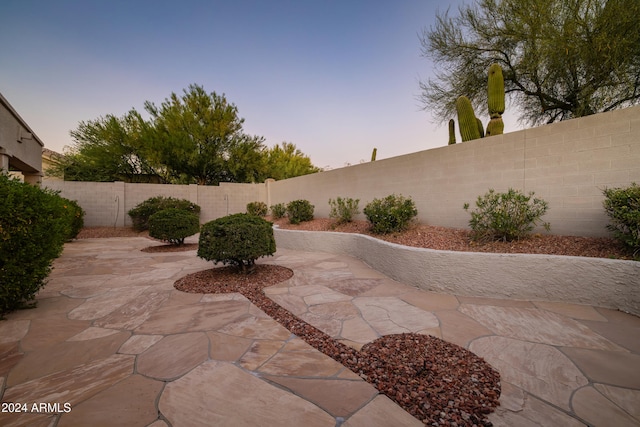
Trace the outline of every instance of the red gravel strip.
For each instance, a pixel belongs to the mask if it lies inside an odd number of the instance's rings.
[[[194,293],[220,293],[239,292],[254,304],[293,333],[318,350],[337,361],[360,376],[425,424],[431,426],[491,426],[486,417],[499,404],[500,390],[500,374],[481,358],[461,347],[432,336],[411,333],[384,336],[366,345],[359,351],[335,340],[323,332],[298,318],[266,296],[262,289],[291,278],[294,272],[284,267],[259,263],[251,275],[238,274],[233,267],[216,268],[191,274],[180,279],[174,285],[178,290]]]

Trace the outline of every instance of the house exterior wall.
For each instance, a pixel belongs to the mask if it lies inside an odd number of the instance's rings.
[[[18,114],[4,97],[0,93],[0,170],[10,171],[9,170],[22,172],[26,182],[38,184],[42,175],[42,154],[43,144],[26,123]]]

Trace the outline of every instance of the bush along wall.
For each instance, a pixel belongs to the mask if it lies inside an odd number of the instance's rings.
[[[36,187],[10,178],[4,174],[0,174],[0,217],[0,317],[4,314],[17,309],[32,306],[36,294],[45,284],[52,267],[52,261],[61,254],[65,241],[75,237],[81,226],[83,212],[75,202],[63,198],[53,191]]]
[[[251,202],[247,204],[246,209],[247,213],[253,215],[262,217],[266,216],[268,212],[268,208],[266,204],[267,203],[256,201],[255,202]]]
[[[148,218],[149,235],[150,237],[162,240],[177,246],[184,244],[185,238],[198,233],[200,226],[198,216],[194,213],[180,209],[170,208],[157,212]]]
[[[291,224],[298,224],[305,221],[311,221],[314,217],[314,206],[307,200],[301,199],[303,200],[295,200],[288,203],[286,207],[286,212],[288,217]]]
[[[519,239],[524,237],[538,225],[542,225],[548,232],[551,228],[549,223],[541,221],[541,217],[548,211],[548,204],[545,200],[533,197],[535,193],[531,192],[526,196],[520,191],[509,188],[507,192],[501,193],[491,189],[485,194],[476,199],[476,209],[470,212],[471,216],[469,225],[472,230],[472,238],[477,241],[483,242],[495,240],[510,241]],[[470,206],[466,202],[463,207],[467,212]]]
[[[412,199],[403,197],[404,196],[392,194],[382,199],[375,199],[364,207],[364,213],[371,226],[371,232],[378,234],[385,234],[405,230],[413,219],[417,216],[418,212]]]
[[[616,188],[611,188],[603,190],[605,198],[603,205],[606,212],[610,219],[610,223],[606,226],[620,242],[632,253],[635,258],[640,258],[640,186],[633,182],[630,187]]]
[[[128,215],[132,218],[133,228],[137,231],[143,231],[148,229],[149,227],[148,221],[150,216],[162,210],[173,208],[187,211],[199,216],[201,210],[200,206],[187,200],[168,197],[157,196],[157,197],[150,198],[139,204],[128,212]]]

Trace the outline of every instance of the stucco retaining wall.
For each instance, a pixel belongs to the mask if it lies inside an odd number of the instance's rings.
[[[284,230],[274,229],[277,247],[295,250],[328,252],[356,257],[382,273],[396,280],[425,290],[465,296],[551,301],[598,306],[617,309],[640,316],[640,262],[594,258],[549,255],[503,254],[446,251],[408,247],[386,242],[369,236],[349,233]]]

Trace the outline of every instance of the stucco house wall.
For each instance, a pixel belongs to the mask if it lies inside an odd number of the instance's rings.
[[[41,183],[42,171],[42,150],[44,145],[31,129],[4,97],[0,93],[0,170],[9,171],[18,171],[23,173],[25,182],[36,184]]]

